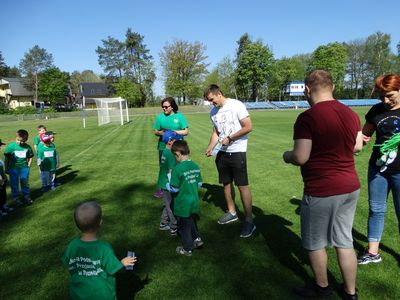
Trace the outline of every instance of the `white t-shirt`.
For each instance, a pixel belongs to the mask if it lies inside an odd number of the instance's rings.
[[[221,140],[234,133],[239,131],[242,127],[239,121],[249,116],[249,114],[245,106],[241,101],[234,99],[227,98],[225,104],[221,107],[215,107],[211,110],[210,115],[212,121],[217,131],[220,140]],[[227,146],[223,146],[220,151],[231,152],[229,153],[238,152],[247,152],[247,135],[245,135],[234,141]]]

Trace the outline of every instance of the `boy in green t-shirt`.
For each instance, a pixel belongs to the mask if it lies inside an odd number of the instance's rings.
[[[178,164],[172,169],[170,184],[167,186],[170,191],[177,194],[174,198],[174,213],[178,220],[178,231],[183,245],[176,248],[177,253],[182,255],[191,256],[194,248],[200,247],[204,244],[198,233],[195,214],[198,214],[199,210],[199,201],[198,190],[202,183],[202,178],[198,165],[189,159],[190,149],[185,141],[177,140],[172,145],[171,150],[175,157]]]
[[[36,154],[38,151],[38,146],[41,142],[40,137],[40,135],[46,132],[47,130],[45,126],[43,125],[38,125],[37,129],[38,133],[34,138],[33,142],[34,146],[34,150]]]
[[[173,168],[177,164],[175,158],[171,151],[172,144],[177,140],[183,139],[183,136],[178,134],[174,131],[170,130],[167,130],[162,137],[162,141],[166,146],[162,153],[157,186],[161,189],[163,193],[164,207],[161,215],[160,226],[159,225],[160,230],[170,230],[171,235],[176,235],[177,231],[177,221],[173,213],[172,208],[173,205],[172,200],[172,196],[170,192],[166,187],[171,177],[171,172]]]
[[[5,172],[9,174],[12,197],[16,205],[23,205],[19,200],[20,193],[19,189],[19,185],[21,185],[21,191],[23,195],[23,202],[27,204],[31,204],[32,200],[30,196],[29,179],[30,168],[33,156],[34,156],[32,149],[26,142],[29,136],[28,132],[22,129],[17,131],[16,136],[16,141],[8,144],[4,152],[5,158]]]
[[[54,133],[51,131],[41,134],[40,138],[42,143],[40,143],[37,149],[37,159],[40,170],[41,179],[42,183],[42,192],[46,192],[50,190],[54,190],[56,188],[55,181],[56,175],[56,171],[59,167],[59,157],[54,144]]]
[[[81,234],[80,238],[76,238],[69,243],[62,257],[63,264],[68,268],[70,275],[69,290],[71,299],[88,299],[105,300],[116,299],[116,283],[114,274],[123,267],[132,266],[136,263],[136,257],[127,256],[120,261],[116,257],[110,244],[106,242],[97,239],[97,233],[102,222],[102,211],[100,206],[94,201],[89,201],[78,205],[74,213],[74,217],[76,225],[80,230]]]
[[[4,171],[4,163],[0,158],[0,217],[5,216],[7,216],[9,212],[13,211],[13,209],[6,204],[7,196],[6,192],[6,188],[7,178]],[[3,143],[1,139],[0,138],[0,147],[7,144]]]

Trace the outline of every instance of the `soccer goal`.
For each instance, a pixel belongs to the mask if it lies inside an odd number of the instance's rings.
[[[120,123],[122,126],[125,123],[129,122],[129,116],[127,102],[126,100],[120,97],[118,98],[93,98],[96,103],[98,115],[98,126],[104,125],[110,123]]]

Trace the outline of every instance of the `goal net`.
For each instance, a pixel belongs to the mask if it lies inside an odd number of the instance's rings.
[[[126,99],[118,98],[93,98],[96,103],[98,115],[98,124],[99,126],[111,123],[120,123],[122,126],[125,123],[129,122],[129,117],[127,103]]]

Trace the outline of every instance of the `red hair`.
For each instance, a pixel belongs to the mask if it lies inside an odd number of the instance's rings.
[[[375,82],[375,91],[379,92],[380,93],[385,93],[393,91],[399,91],[400,89],[400,76],[396,74],[388,74],[386,75],[382,75],[377,78]]]

